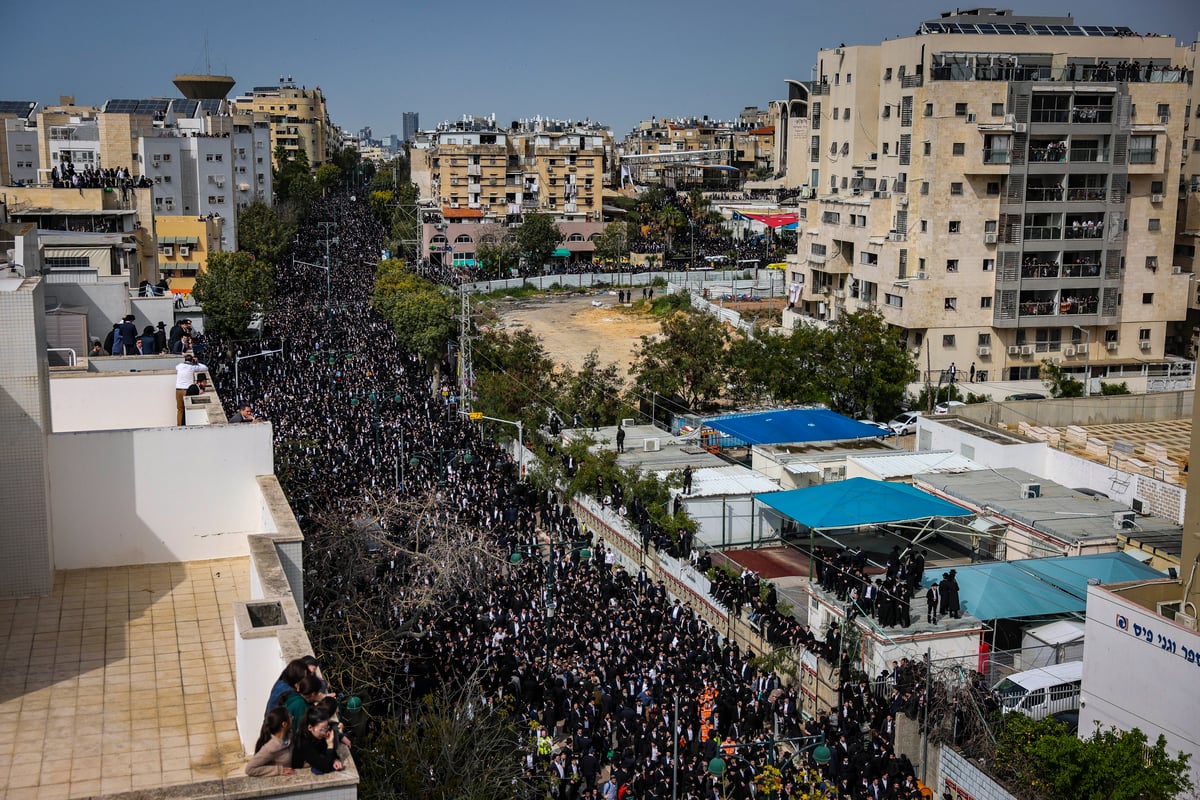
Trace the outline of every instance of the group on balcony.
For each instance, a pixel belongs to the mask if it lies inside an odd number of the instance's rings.
[[[1103,238],[1103,228],[1104,224],[1103,219],[1095,220],[1091,219],[1083,220],[1077,219],[1072,221],[1070,227],[1065,230],[1065,238],[1071,239],[1090,238]]]

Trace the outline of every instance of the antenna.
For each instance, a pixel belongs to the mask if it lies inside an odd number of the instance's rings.
[[[204,36],[205,67],[207,74],[211,75],[211,67],[209,55],[208,33],[206,29]]]

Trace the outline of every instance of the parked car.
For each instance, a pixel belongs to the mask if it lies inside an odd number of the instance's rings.
[[[1041,393],[1029,392],[1024,393],[1019,393],[1007,396],[1005,399],[1006,401],[1023,400],[1041,400],[1046,399],[1046,395]]]
[[[937,415],[944,415],[951,412],[949,411],[954,408],[965,406],[966,404],[960,401],[951,400],[936,404],[934,408],[934,413]]]
[[[1040,719],[1059,712],[1079,710],[1083,661],[1069,661],[1062,663],[1015,673],[997,683],[993,688],[993,693],[1003,713],[1015,712],[1024,714],[1033,719]]]
[[[911,434],[915,432],[918,419],[923,416],[923,412],[919,411],[907,411],[898,415],[889,422],[888,426],[896,435],[901,436]]]

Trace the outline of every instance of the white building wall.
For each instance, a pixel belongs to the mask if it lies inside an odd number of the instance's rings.
[[[1191,754],[1191,780],[1200,787],[1200,680],[1200,634],[1144,609],[1100,586],[1088,587],[1085,636],[1088,656],[1084,660],[1079,732],[1088,736],[1096,726],[1143,730],[1152,744],[1160,734],[1165,735],[1169,754],[1180,752]]]
[[[247,534],[260,532],[264,498],[255,478],[273,473],[271,424],[260,424],[52,434],[48,444],[51,518],[57,569],[63,569],[215,559],[248,555]],[[99,537],[99,519],[110,534]]]
[[[90,373],[76,377],[59,377],[50,381],[50,401],[52,425],[55,433],[107,430],[121,430],[176,426],[175,373],[117,373],[101,376]],[[123,369],[136,368],[137,360],[130,358],[119,361]],[[107,331],[97,333],[102,340]]]
[[[720,547],[750,543],[754,534],[754,512],[752,498],[748,496],[718,496],[684,499],[684,507],[700,526],[695,539],[709,546]]]
[[[182,158],[179,137],[140,137],[138,141],[138,151],[141,173],[155,182],[153,192],[155,213],[168,215],[183,214],[183,188],[181,176]]]
[[[5,137],[9,174],[0,178],[6,181],[6,186],[21,183],[31,184],[39,181],[38,172],[40,165],[40,156],[37,129],[26,129],[22,119],[7,119],[2,121],[6,128]]]

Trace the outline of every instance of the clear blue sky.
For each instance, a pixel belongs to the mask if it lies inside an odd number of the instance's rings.
[[[352,131],[369,124],[378,138],[401,130],[401,112],[418,110],[422,128],[466,114],[495,115],[500,123],[536,115],[605,121],[619,137],[642,118],[692,115],[728,119],[749,104],[761,107],[785,95],[785,78],[808,80],[817,48],[878,41],[914,32],[919,22],[955,7],[947,0],[828,0],[759,0],[755,2],[634,0],[508,0],[406,0],[384,3],[237,0],[110,0],[101,4],[71,0],[45,5],[0,0],[5,37],[0,99],[56,103],[59,95],[74,95],[81,105],[116,97],[178,96],[170,80],[178,72],[206,72],[205,35],[212,73],[231,75],[238,81],[233,93],[276,82],[282,73],[325,92],[334,122]],[[1168,33],[1190,43],[1200,29],[1200,4],[1194,0],[1093,0],[1089,3],[998,5],[1020,14],[1074,14],[1078,24],[1128,25],[1138,32]]]

